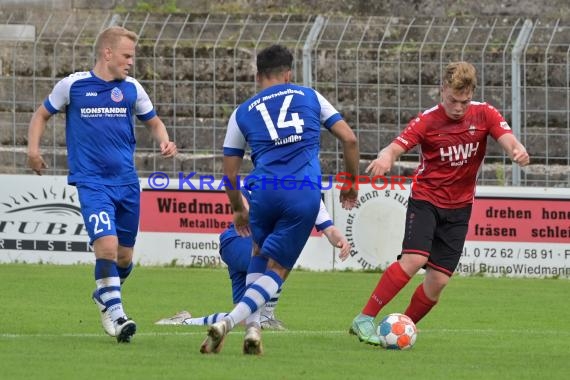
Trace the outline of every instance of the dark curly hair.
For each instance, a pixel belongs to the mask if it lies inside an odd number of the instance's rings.
[[[272,45],[259,52],[257,56],[257,73],[263,76],[270,77],[288,70],[291,70],[293,61],[293,55],[287,48],[281,45]]]

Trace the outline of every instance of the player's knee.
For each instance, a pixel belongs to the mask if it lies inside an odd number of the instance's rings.
[[[117,261],[118,257],[118,242],[116,236],[104,236],[99,238],[94,241],[93,245],[95,253],[96,258],[108,259],[109,260]]]
[[[123,267],[127,267],[132,261],[133,256],[134,252],[133,251],[133,247],[128,247],[120,246],[119,244],[117,255],[117,262],[119,266]]]
[[[426,296],[431,300],[436,302],[438,301],[443,290],[447,284],[447,282],[431,281],[424,281],[424,291]]]
[[[408,274],[412,275],[416,273],[427,264],[428,258],[422,255],[414,254],[402,254],[399,259],[400,264],[403,270]]]

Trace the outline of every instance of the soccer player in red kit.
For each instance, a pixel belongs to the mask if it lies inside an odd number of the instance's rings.
[[[472,97],[476,86],[476,69],[468,62],[453,62],[445,68],[441,90],[441,103],[419,114],[391,144],[384,148],[366,170],[371,176],[381,176],[386,174],[401,155],[417,145],[421,147],[421,161],[416,171],[408,205],[402,250],[397,260],[387,268],[360,314],[355,317],[350,328],[350,333],[357,335],[360,340],[373,345],[379,345],[379,339],[375,332],[374,320],[380,311],[409,281],[422,267],[426,269],[424,280],[416,289],[405,312],[416,324],[434,307],[459,262],[467,232],[475,190],[477,173],[485,154],[488,134],[495,139],[514,162],[522,166],[529,165],[529,156],[525,148],[512,133],[508,124],[500,113],[491,105],[473,101]]]

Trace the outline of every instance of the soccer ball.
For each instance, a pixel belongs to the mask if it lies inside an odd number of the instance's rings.
[[[387,349],[404,350],[411,348],[415,343],[417,336],[417,330],[413,321],[406,315],[398,313],[394,313],[388,315],[382,319],[378,326],[377,331],[380,340],[381,346]]]

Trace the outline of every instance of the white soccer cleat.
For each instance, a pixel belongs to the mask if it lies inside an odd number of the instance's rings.
[[[285,326],[284,326],[282,321],[276,319],[274,315],[268,316],[270,315],[261,315],[260,318],[260,324],[262,329],[267,330],[275,330],[282,331],[286,330]]]
[[[222,321],[210,325],[207,332],[208,334],[206,338],[201,345],[200,352],[204,354],[219,353],[222,349],[225,338],[230,331],[229,324],[224,318]]]
[[[136,323],[131,319],[125,316],[120,318],[114,323],[116,334],[116,338],[118,343],[130,343],[132,337],[136,332]]]
[[[244,338],[243,349],[243,353],[247,355],[263,355],[263,348],[261,336],[261,329],[253,324],[246,328],[246,333]]]
[[[97,290],[95,290],[92,295],[92,299],[97,306],[99,311],[102,326],[105,332],[110,336],[115,337],[116,335],[115,327],[110,315],[106,307],[98,295]]]
[[[161,319],[155,322],[156,325],[186,325],[185,320],[189,319],[191,318],[191,314],[187,311],[181,311],[171,317]]]

